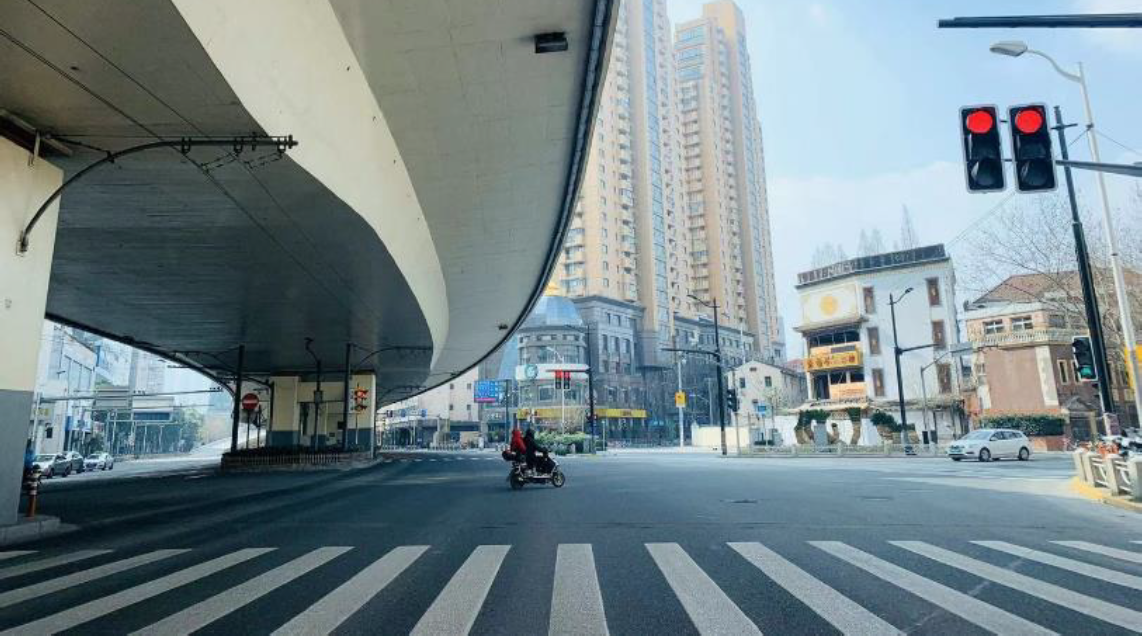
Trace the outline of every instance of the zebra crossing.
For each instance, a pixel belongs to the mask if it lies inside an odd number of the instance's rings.
[[[221,622],[258,600],[269,599],[291,585],[306,591],[306,579],[319,571],[334,578],[332,588],[315,593],[304,603],[281,604],[275,635],[330,634],[359,613],[368,614],[370,602],[386,596],[431,601],[410,630],[415,635],[468,634],[486,611],[489,594],[511,561],[513,545],[475,545],[439,590],[404,584],[416,569],[446,554],[427,545],[397,546],[359,568],[346,565],[346,558],[359,548],[331,545],[300,552],[292,548],[246,547],[219,554],[181,548],[120,555],[116,550],[89,549],[44,555],[27,550],[0,553],[0,634],[53,634],[77,628],[148,635],[190,634]],[[866,606],[846,593],[854,575],[862,587],[881,586],[886,592],[904,593],[924,606],[923,614],[942,613],[996,634],[1075,633],[1075,628],[1051,624],[1051,615],[1034,611],[1035,603],[1045,603],[1082,615],[1095,633],[1111,626],[1142,634],[1142,550],[1078,540],[1043,541],[1029,545],[997,540],[967,540],[952,546],[913,540],[892,540],[857,546],[846,542],[809,540],[786,550],[757,541],[727,542],[716,547],[751,573],[744,584],[768,594],[787,593],[806,611],[844,634],[871,635],[923,632],[897,614]],[[672,596],[659,600],[679,607],[691,624],[686,630],[706,634],[756,634],[788,631],[740,600],[740,580],[726,581],[727,574],[708,562],[707,546],[688,549],[679,543],[651,542],[620,553],[621,559],[648,559]],[[609,581],[596,566],[595,545],[578,543],[554,545],[548,624],[551,636],[610,634],[609,617],[628,609],[607,594]],[[117,629],[116,612],[141,608],[174,590],[196,590],[176,597],[188,601],[172,608],[171,594],[160,600],[164,613],[142,628]],[[980,585],[996,585],[1034,603],[995,604],[974,591]],[[242,570],[245,574],[219,585],[217,574]],[[806,554],[824,559],[811,568]],[[86,596],[87,584],[105,583]],[[266,561],[275,552],[288,559]],[[848,588],[832,578],[849,580]],[[973,585],[965,589],[965,574]]]

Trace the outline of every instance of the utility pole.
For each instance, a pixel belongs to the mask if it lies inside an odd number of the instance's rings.
[[[348,418],[350,410],[350,385],[352,373],[351,366],[351,359],[353,347],[353,343],[346,343],[345,356],[345,364],[342,401],[343,405],[342,440],[342,451],[346,453],[349,449],[349,431]]]
[[[1098,376],[1098,386],[1103,413],[1113,413],[1115,409],[1111,387],[1111,376],[1109,372],[1104,336],[1102,329],[1097,297],[1094,286],[1083,226],[1079,215],[1076,196],[1070,167],[1064,166],[1063,170],[1071,211],[1077,266],[1082,292],[1085,316],[1090,336],[1092,351]],[[1064,124],[1060,108],[1055,106],[1054,111],[1061,158],[1065,161],[1069,159],[1065,130],[1069,126]]]
[[[241,407],[242,383],[244,368],[244,345],[239,345],[238,350],[238,357],[236,370],[235,389],[233,397],[232,427],[231,442],[231,452],[236,454],[238,445],[238,435]],[[134,420],[134,416],[132,411],[132,420]]]
[[[914,288],[908,287],[899,298],[894,298],[893,294],[889,293],[889,302],[894,343],[894,357],[899,409],[901,420],[901,439],[905,452],[909,453],[910,447],[908,437],[907,422],[901,364],[901,356],[904,351],[899,344],[895,307]]]
[[[716,298],[710,303],[702,300],[693,295],[689,295],[690,298],[711,309],[713,314],[715,346],[715,364],[717,380],[717,396],[720,434],[721,450],[723,456],[727,455],[726,429],[725,394],[720,337],[719,312],[720,307]]]
[[[588,416],[590,424],[591,448],[592,454],[595,450],[596,422],[595,404],[594,385],[593,381],[594,377],[593,360],[591,344],[591,334],[592,330],[589,323],[584,331],[586,350],[585,361],[587,365],[588,395]]]

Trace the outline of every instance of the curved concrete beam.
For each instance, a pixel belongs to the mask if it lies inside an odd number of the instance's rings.
[[[365,219],[389,251],[419,303],[434,343],[433,364],[441,353],[449,331],[449,309],[442,266],[420,204],[392,134],[328,0],[172,0],[177,9],[249,113],[267,132],[295,135],[300,145],[289,153],[291,158]]]

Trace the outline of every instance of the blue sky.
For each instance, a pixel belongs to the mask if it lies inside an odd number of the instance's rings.
[[[1037,101],[1060,106],[1069,120],[1080,121],[1083,109],[1078,86],[1056,75],[1044,59],[1034,57],[1006,58],[988,52],[989,45],[996,40],[1021,39],[1053,56],[1065,67],[1084,61],[1100,130],[1131,148],[1142,150],[1142,30],[936,29],[937,19],[960,16],[1142,11],[1142,0],[737,0],[745,16],[764,140],[778,292],[792,356],[801,349],[789,329],[799,321],[793,284],[796,272],[809,268],[813,248],[822,241],[839,242],[853,256],[860,230],[879,228],[889,243],[898,235],[902,205],[908,205],[922,243],[950,242],[997,203],[1004,195],[968,195],[963,186],[957,116],[960,105],[994,103],[1001,106]],[[670,17],[676,23],[700,15],[702,0],[669,0]],[[1142,158],[1102,139],[1103,160],[1134,163]],[[1112,178],[1112,196],[1128,187],[1126,177]],[[1088,158],[1085,141],[1070,148],[1074,158]],[[1080,197],[1092,181],[1088,174],[1079,174]]]

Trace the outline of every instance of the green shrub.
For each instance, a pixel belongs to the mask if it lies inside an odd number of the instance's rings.
[[[875,411],[870,417],[872,424],[878,428],[884,428],[892,432],[899,432],[902,430],[902,426],[897,423],[895,419],[891,414],[881,411]]]
[[[982,417],[979,425],[983,428],[1006,428],[1020,431],[1029,436],[1052,436],[1063,435],[1066,419],[1060,415],[1040,414],[1003,414]]]

